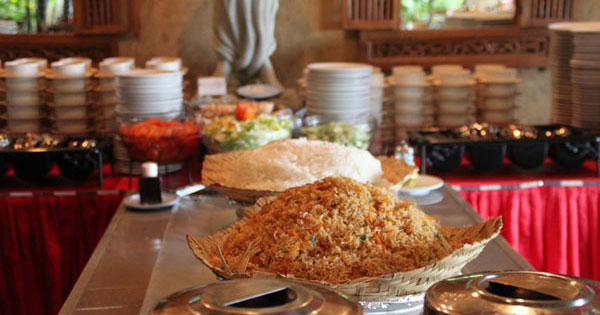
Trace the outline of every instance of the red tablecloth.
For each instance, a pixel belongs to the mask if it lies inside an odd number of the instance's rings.
[[[466,161],[458,171],[447,174],[436,174],[450,183],[484,218],[502,215],[504,223],[502,234],[512,246],[538,270],[567,274],[600,280],[600,199],[600,178],[596,176],[596,164],[590,160],[582,168],[570,171],[551,163],[532,171],[518,169],[507,162],[503,164],[499,172],[482,172],[473,168]]]
[[[42,187],[24,183],[10,177],[0,180],[0,255],[0,271],[5,276],[0,278],[0,306],[6,314],[56,314],[100,238],[109,221],[129,187],[128,176],[109,176],[107,166],[104,172],[106,176],[104,189],[98,189],[93,178],[84,183],[74,183],[52,175]],[[500,169],[500,173],[482,173],[466,165],[457,172],[439,175],[449,182],[483,216],[504,215],[503,235],[536,269],[600,279],[600,249],[598,228],[600,224],[600,180],[595,175],[595,165],[590,162],[582,169],[571,172],[550,164],[536,171],[519,170],[507,164]],[[175,187],[185,183],[185,172],[166,178],[169,187]],[[194,166],[193,174],[199,175],[198,166]],[[542,182],[550,186],[538,186]],[[138,186],[134,179],[132,187]]]

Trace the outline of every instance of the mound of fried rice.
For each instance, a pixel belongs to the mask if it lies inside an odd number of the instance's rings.
[[[372,277],[415,269],[436,262],[461,245],[446,242],[437,222],[418,209],[411,202],[399,201],[390,191],[368,184],[363,184],[346,177],[328,177],[313,183],[288,189],[282,192],[248,220],[242,221],[233,226],[234,231],[230,234],[220,248],[228,266],[245,265],[243,272],[262,271],[290,275],[303,279],[341,283],[365,277]],[[222,258],[214,257],[211,262],[213,266],[223,268]]]

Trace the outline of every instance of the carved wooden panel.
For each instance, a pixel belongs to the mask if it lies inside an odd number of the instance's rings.
[[[361,33],[361,57],[363,61],[385,68],[400,64],[419,64],[427,66],[442,63],[456,63],[469,66],[479,63],[488,63],[495,62],[515,66],[544,66],[548,65],[549,43],[549,35],[545,29],[516,30],[512,28],[503,29],[471,30],[461,30],[428,32],[424,31],[386,32],[367,32]]]
[[[73,2],[74,18],[74,32],[77,34],[108,34],[139,33],[139,0],[78,0]]]
[[[363,30],[391,30],[400,28],[400,20],[401,0],[342,0],[343,23],[344,29]]]
[[[107,37],[88,37],[82,38],[71,35],[0,35],[0,60],[5,61],[11,60],[22,57],[42,57],[46,58],[50,61],[54,61],[64,57],[79,56],[85,56],[89,57],[96,63],[107,57],[114,56],[118,53],[116,42],[113,38]]]

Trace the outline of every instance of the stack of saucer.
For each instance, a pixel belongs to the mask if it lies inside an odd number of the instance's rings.
[[[570,61],[572,88],[572,99],[573,103],[572,120],[572,124],[577,127],[585,128],[600,129],[600,22],[587,22],[572,27],[571,30],[573,34],[573,55]]]
[[[44,76],[46,70],[47,62],[45,59],[35,58],[22,58],[5,63],[5,68],[1,75],[4,81],[4,87],[5,99],[2,105],[5,107],[6,113],[5,117],[7,130],[10,133],[18,134],[32,132],[43,132],[45,127],[45,122],[47,115],[45,108],[45,101],[43,91],[45,85]]]
[[[157,117],[162,118],[173,118],[179,116],[183,111],[183,72],[149,69],[134,69],[117,75],[116,93],[118,102],[116,109],[117,116],[124,119]]]
[[[440,68],[433,68],[432,77],[433,81],[437,118],[437,126],[444,128],[453,128],[468,124],[474,120],[474,115],[475,108],[474,103],[475,81],[472,79],[470,71],[461,67],[457,68],[456,66]]]
[[[479,120],[485,122],[497,125],[506,125],[514,122],[516,109],[515,100],[518,93],[518,85],[521,81],[517,76],[517,70],[513,68],[509,68],[502,66],[490,66],[476,69],[477,79],[477,109]]]
[[[426,78],[426,75],[421,66],[395,66],[392,71],[392,76],[387,79],[390,84],[391,96],[394,104],[396,136],[396,140],[405,139],[406,131],[412,129],[424,127],[432,123],[431,102],[431,96],[430,85]]]
[[[116,91],[116,75],[132,70],[135,62],[133,57],[113,57],[102,60],[99,65],[99,71],[93,76],[97,79],[97,83],[94,88],[96,104],[95,102],[96,113],[95,117],[96,121],[96,130],[102,134],[113,134],[116,130],[115,109],[117,102]]]
[[[93,120],[93,111],[92,84],[91,78],[93,71],[90,58],[64,58],[51,64],[51,69],[46,76],[49,82],[46,90],[48,95],[51,125],[54,133],[64,135],[81,135],[88,134],[94,131]]]
[[[551,77],[552,99],[552,104],[551,119],[553,123],[564,124],[570,124],[572,119],[572,104],[571,70],[569,63],[573,54],[573,40],[570,28],[577,23],[569,22],[564,23],[555,23],[548,26],[551,32],[550,53]]]
[[[389,90],[388,86],[385,82],[385,77],[379,68],[373,68],[373,72],[371,78],[371,89],[370,93],[371,103],[371,115],[375,119],[377,127],[373,135],[369,148],[372,154],[377,155],[385,155],[388,148],[392,148],[395,142],[394,115],[393,103],[389,101]]]
[[[370,113],[370,98],[371,66],[366,64],[350,63],[332,62],[330,63],[316,63],[308,65],[308,69],[306,91],[306,101],[307,113],[311,115],[318,115],[322,117],[326,120],[334,121],[355,122],[368,118]]]

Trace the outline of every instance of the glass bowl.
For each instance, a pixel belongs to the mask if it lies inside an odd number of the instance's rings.
[[[132,120],[121,123],[119,130],[119,134],[131,158],[138,161],[153,161],[160,164],[164,164],[183,161],[190,157],[198,151],[200,140],[200,128],[196,123],[190,120],[163,120],[156,118],[141,120]]]
[[[353,121],[336,121],[320,115],[310,115],[303,118],[302,122],[302,126],[300,130],[300,135],[310,140],[320,140],[342,144],[347,146],[351,146],[366,150],[368,148],[374,132],[376,128],[375,120],[370,117]]]

